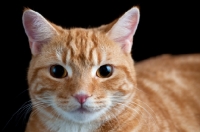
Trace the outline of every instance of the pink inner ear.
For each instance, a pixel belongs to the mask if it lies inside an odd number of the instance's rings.
[[[36,34],[38,33],[37,29],[38,30],[37,28],[39,28],[42,26],[38,24],[39,22],[39,17],[41,17],[34,12],[30,10],[31,11],[27,10],[29,11],[25,11],[23,15],[23,23],[25,31],[29,39],[29,40],[33,41],[37,41]]]
[[[111,29],[108,33],[108,36],[112,39],[117,43],[119,44],[119,45],[125,53],[130,53],[131,51],[133,40],[133,35],[134,35],[137,28],[137,27],[139,20],[139,10],[136,8],[132,8],[121,17]]]
[[[41,46],[42,47],[40,43],[38,42],[33,42],[29,41],[29,46],[33,55],[39,54],[41,50]]]
[[[128,31],[131,31],[125,35],[118,38],[114,39],[115,42],[120,43],[122,50],[126,52],[131,52],[132,45],[133,43],[133,39],[134,31],[129,29],[133,29],[133,28],[135,25],[131,26],[128,26],[126,27]]]
[[[31,49],[32,54],[35,55],[39,53],[43,44],[47,43],[53,36],[57,34],[57,33],[53,26],[42,16],[38,13],[32,10],[26,10],[23,15],[23,24],[26,34],[28,37],[29,41],[29,45]]]
[[[133,37],[131,34],[129,37],[119,38],[117,40],[117,37],[114,41],[120,44],[121,46],[121,48],[124,52],[129,53],[131,52],[132,44],[133,40],[132,42],[133,38]],[[129,38],[130,37],[132,38]]]
[[[121,43],[122,47],[121,45],[122,50],[128,53],[130,53],[132,48],[133,42],[133,36],[135,33],[135,29],[136,31],[135,27],[137,27],[137,23],[136,22],[132,22],[132,23],[126,25],[128,26],[125,27],[128,32],[129,30],[129,33],[127,32],[128,33],[120,38],[116,38],[116,41],[120,43]]]

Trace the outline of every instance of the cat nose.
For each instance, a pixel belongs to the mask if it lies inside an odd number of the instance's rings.
[[[85,94],[78,94],[74,95],[74,96],[80,104],[83,104],[89,96]]]

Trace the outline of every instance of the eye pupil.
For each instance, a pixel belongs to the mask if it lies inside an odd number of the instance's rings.
[[[51,65],[50,72],[50,73],[53,77],[58,78],[62,78],[66,76],[67,76],[67,72],[62,66],[58,65],[53,65],[52,67]]]
[[[110,77],[112,73],[113,68],[111,67],[113,66],[108,65],[104,65],[100,67],[97,71],[97,76],[103,78]]]

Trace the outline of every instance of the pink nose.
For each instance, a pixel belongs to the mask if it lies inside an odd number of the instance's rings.
[[[74,96],[80,104],[83,104],[89,96],[85,94],[78,94],[74,95]]]

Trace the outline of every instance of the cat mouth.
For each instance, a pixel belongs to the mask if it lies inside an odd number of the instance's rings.
[[[88,113],[92,113],[92,112],[85,108],[81,107],[77,109],[73,112],[83,113],[81,114]]]
[[[91,114],[99,111],[100,110],[95,110],[91,109],[91,110],[87,108],[85,108],[82,106],[81,106],[72,112],[76,113],[78,113],[76,112],[83,114]]]

